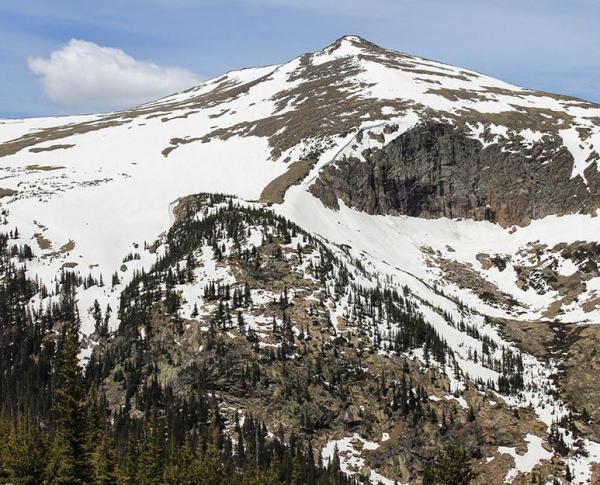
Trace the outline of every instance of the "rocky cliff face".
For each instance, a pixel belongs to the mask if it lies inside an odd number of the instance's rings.
[[[600,195],[597,189],[600,179],[594,164],[586,171],[587,187],[581,177],[570,178],[574,159],[566,149],[554,145],[548,139],[533,143],[531,147],[514,150],[503,144],[485,145],[480,141],[470,137],[458,126],[432,122],[421,124],[404,133],[382,148],[368,149],[362,153],[364,160],[354,157],[345,158],[324,168],[311,188],[311,192],[331,208],[338,208],[338,197],[347,205],[372,214],[399,214],[428,218],[448,217],[487,220],[506,226],[527,224],[531,220],[554,214],[562,214],[589,211],[598,206]]]

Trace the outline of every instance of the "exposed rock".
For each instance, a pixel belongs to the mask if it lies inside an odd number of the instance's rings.
[[[0,188],[0,198],[6,197],[10,196],[15,195],[19,192],[17,191],[12,189],[4,188]]]
[[[349,427],[357,426],[362,423],[362,419],[360,416],[360,410],[354,406],[350,405],[343,411],[340,419],[343,424]]]
[[[33,153],[37,153],[47,151],[51,151],[71,148],[75,146],[74,144],[55,144],[57,145],[53,145],[46,147],[34,147],[29,149],[29,151]]]
[[[467,136],[464,131],[453,125],[432,122],[422,124],[402,134],[381,149],[372,149],[362,152],[366,162],[354,157],[343,159],[324,168],[310,191],[329,207],[338,208],[338,197],[347,205],[371,214],[399,214],[427,218],[468,218],[497,222],[503,226],[526,225],[531,220],[554,214],[563,214],[594,210],[600,202],[600,193],[594,190],[589,192],[580,176],[570,179],[574,161],[568,150],[544,142],[534,143],[530,150],[511,151],[496,143],[485,147],[481,142]],[[600,186],[600,177],[592,166],[585,173],[591,187]],[[535,153],[553,153],[547,164]]]
[[[600,392],[600,382],[598,378],[600,371],[600,327],[592,325],[593,326],[572,326],[565,342],[567,354],[563,364],[564,376],[561,382],[563,391],[569,401],[573,403],[574,408],[581,412],[585,409],[590,417],[588,425],[596,440],[600,439],[600,403],[598,399]]]
[[[26,166],[26,170],[35,171],[41,171],[43,172],[59,170],[66,168],[64,166],[44,165],[35,164]],[[56,148],[50,147],[46,148],[48,149],[37,148],[33,148],[29,150],[33,152],[46,151],[51,151]],[[76,145],[56,145],[53,147],[68,148]]]

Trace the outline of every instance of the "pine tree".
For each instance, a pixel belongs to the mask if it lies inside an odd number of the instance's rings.
[[[584,423],[588,424],[590,420],[590,416],[589,412],[585,406],[581,414],[581,418]]]
[[[37,426],[31,424],[24,418],[18,418],[11,422],[6,419],[0,429],[4,438],[0,447],[0,480],[4,483],[12,483],[18,485],[42,483],[47,459],[47,439]]]
[[[102,335],[103,331],[103,320],[101,308],[99,303],[97,299],[95,299],[92,308],[90,309],[94,320],[94,331],[98,336]]]
[[[470,483],[473,477],[473,474],[470,463],[470,453],[465,449],[458,445],[450,444],[443,448],[438,454],[427,476],[433,481],[428,482],[437,485],[466,485]]]
[[[163,482],[172,485],[194,485],[191,466],[194,460],[194,454],[191,449],[187,440],[183,445],[172,453],[170,463],[165,468],[163,475]]]
[[[116,465],[117,459],[113,443],[106,432],[102,432],[97,446],[94,450],[91,456],[91,468],[92,466],[91,483],[94,485],[111,485],[119,482],[119,476]]]
[[[85,423],[86,427],[85,446],[85,451],[90,461],[92,455],[103,439],[105,422],[100,409],[96,385],[93,385],[90,390],[87,402],[86,417]]]
[[[64,323],[55,359],[55,386],[53,408],[53,415],[55,419],[56,428],[50,451],[50,459],[47,472],[49,483],[65,485],[72,485],[87,483],[89,476],[89,463],[87,459],[86,448],[84,398],[84,390],[81,371],[78,358],[79,348],[79,331],[78,320]]]
[[[78,466],[77,459],[74,455],[73,448],[70,442],[69,435],[60,428],[55,434],[49,450],[49,454],[48,463],[46,467],[46,483],[53,485],[79,485],[84,483],[78,470]]]
[[[137,461],[136,478],[135,483],[141,485],[157,485],[161,483],[162,470],[161,467],[162,460],[161,451],[160,435],[155,413],[153,412],[150,419],[145,427],[139,456]]]
[[[565,478],[567,482],[567,483],[571,483],[573,478],[572,475],[572,473],[570,467],[567,465],[565,473]]]
[[[469,409],[467,418],[469,422],[471,422],[475,421],[476,418],[474,410],[472,406],[470,406]]]
[[[190,477],[194,480],[193,483],[200,485],[222,485],[224,482],[226,477],[220,454],[218,448],[211,442],[209,442],[202,456],[197,456],[193,463],[192,462]]]

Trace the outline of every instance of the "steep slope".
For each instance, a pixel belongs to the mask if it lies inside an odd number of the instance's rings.
[[[421,479],[443,444],[458,443],[468,451],[479,483],[520,476],[521,480],[563,475],[567,462],[571,472],[585,479],[590,459],[568,450],[588,432],[555,395],[550,371],[533,357],[524,355],[501,337],[496,327],[465,306],[449,301],[430,288],[414,293],[391,276],[382,281],[370,263],[353,258],[347,248],[331,244],[262,207],[219,195],[201,194],[183,199],[178,206],[176,223],[152,249],[161,255],[147,272],[140,273],[121,291],[120,324],[113,340],[105,341],[98,330],[92,337],[100,340],[92,359],[92,369],[97,369],[115,412],[132,407],[136,413],[149,406],[154,382],[184,398],[199,388],[218,394],[223,417],[232,429],[239,415],[256,417],[274,431],[280,424],[309,438],[327,463],[337,445],[342,469],[352,476],[364,475],[374,483],[413,483]],[[530,450],[526,464],[519,464],[515,448]],[[564,433],[569,438],[550,438],[544,449],[546,427],[557,437]],[[580,444],[594,454],[594,443]],[[499,395],[518,412],[499,401]]]
[[[469,405],[489,419],[475,418],[474,429],[458,439],[467,441],[482,429],[490,435],[476,464],[483,481],[491,477],[530,479],[535,465],[539,478],[564,473],[566,462],[585,484],[600,456],[597,406],[593,401],[595,381],[583,371],[576,351],[593,360],[593,348],[582,339],[600,320],[599,179],[600,106],[577,99],[520,88],[471,71],[388,50],[349,35],[314,54],[305,54],[285,64],[232,72],[181,93],[126,111],[101,115],[0,121],[0,206],[13,244],[33,247],[33,254],[17,263],[50,287],[64,270],[74,274],[87,358],[98,345],[98,308],[112,307],[105,321],[112,331],[121,361],[105,363],[103,376],[113,406],[129,408],[128,400],[140,390],[113,378],[119,366],[130,366],[130,337],[154,348],[161,359],[137,362],[134,375],[149,373],[185,393],[185,367],[215,358],[199,343],[217,303],[228,304],[229,297],[206,298],[203,289],[216,281],[238,287],[252,279],[231,249],[230,225],[220,229],[207,249],[197,240],[167,264],[163,259],[185,228],[193,240],[193,224],[205,224],[216,204],[186,196],[203,192],[233,194],[238,205],[229,216],[252,220],[243,243],[262,254],[294,252],[290,242],[266,244],[274,218],[283,217],[296,227],[312,245],[310,251],[331,254],[333,271],[311,276],[292,256],[273,262],[281,280],[252,281],[251,293],[261,288],[264,301],[241,313],[246,324],[219,332],[231,350],[261,362],[265,348],[280,347],[281,339],[270,322],[285,319],[264,295],[279,298],[285,278],[293,279],[295,311],[289,340],[294,356],[306,342],[295,332],[304,325],[334,343],[340,332],[335,323],[352,315],[356,289],[345,280],[350,276],[370,291],[377,287],[403,295],[387,305],[410,306],[409,328],[418,329],[421,321],[435,333],[404,348],[389,349],[391,328],[398,323],[385,314],[351,323],[348,338],[333,345],[333,353],[348,352],[348,360],[331,363],[336,372],[353,375],[354,402],[336,394],[320,405],[328,428],[316,437],[325,459],[331,459],[335,442],[355,465],[371,461],[358,449],[381,448],[373,476],[408,481],[421,476],[436,447],[444,442],[430,422],[422,457],[404,451],[415,438],[399,424],[398,434],[385,425],[406,418],[373,419],[355,429],[328,413],[372,398],[361,391],[371,379],[382,379],[409,358],[415,382],[420,371],[430,377],[424,398],[437,417],[449,400],[459,403],[451,412],[460,424],[469,423]],[[127,318],[127,307],[137,301],[140,278],[159,295],[169,285],[167,306],[185,300],[175,319],[163,318],[161,304],[141,323]],[[224,403],[245,410],[283,404],[261,397],[251,405],[235,393],[240,381],[219,383]],[[512,390],[505,373],[507,349],[519,356],[518,387]],[[369,365],[386,370],[382,373],[357,372],[355,348],[370,347]],[[189,281],[176,283],[166,274],[182,272],[189,256],[200,265]],[[433,335],[448,349],[449,360],[429,365]],[[284,386],[279,363],[263,368],[274,387]],[[31,309],[50,304],[58,297],[41,292],[29,299]],[[290,420],[290,426],[300,426],[289,410],[262,420]],[[520,432],[501,437],[494,419]],[[250,323],[266,339],[246,342]],[[371,413],[384,413],[386,399],[378,396]],[[527,415],[518,425],[511,416],[512,407]],[[300,377],[313,362],[308,358],[296,369]],[[394,438],[386,445],[374,439],[382,432]],[[592,392],[579,393],[577,382],[588,382]],[[319,395],[328,390],[322,381],[312,390]],[[305,306],[320,301],[314,316]],[[583,420],[582,406],[593,418]],[[147,327],[163,329],[151,336]]]

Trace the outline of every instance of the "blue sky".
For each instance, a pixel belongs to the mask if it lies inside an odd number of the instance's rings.
[[[87,112],[128,106],[153,97],[235,68],[284,62],[301,53],[318,50],[344,34],[358,34],[382,46],[474,69],[522,86],[574,95],[600,103],[600,0],[215,0],[1,0],[0,12],[0,117],[36,116]]]

